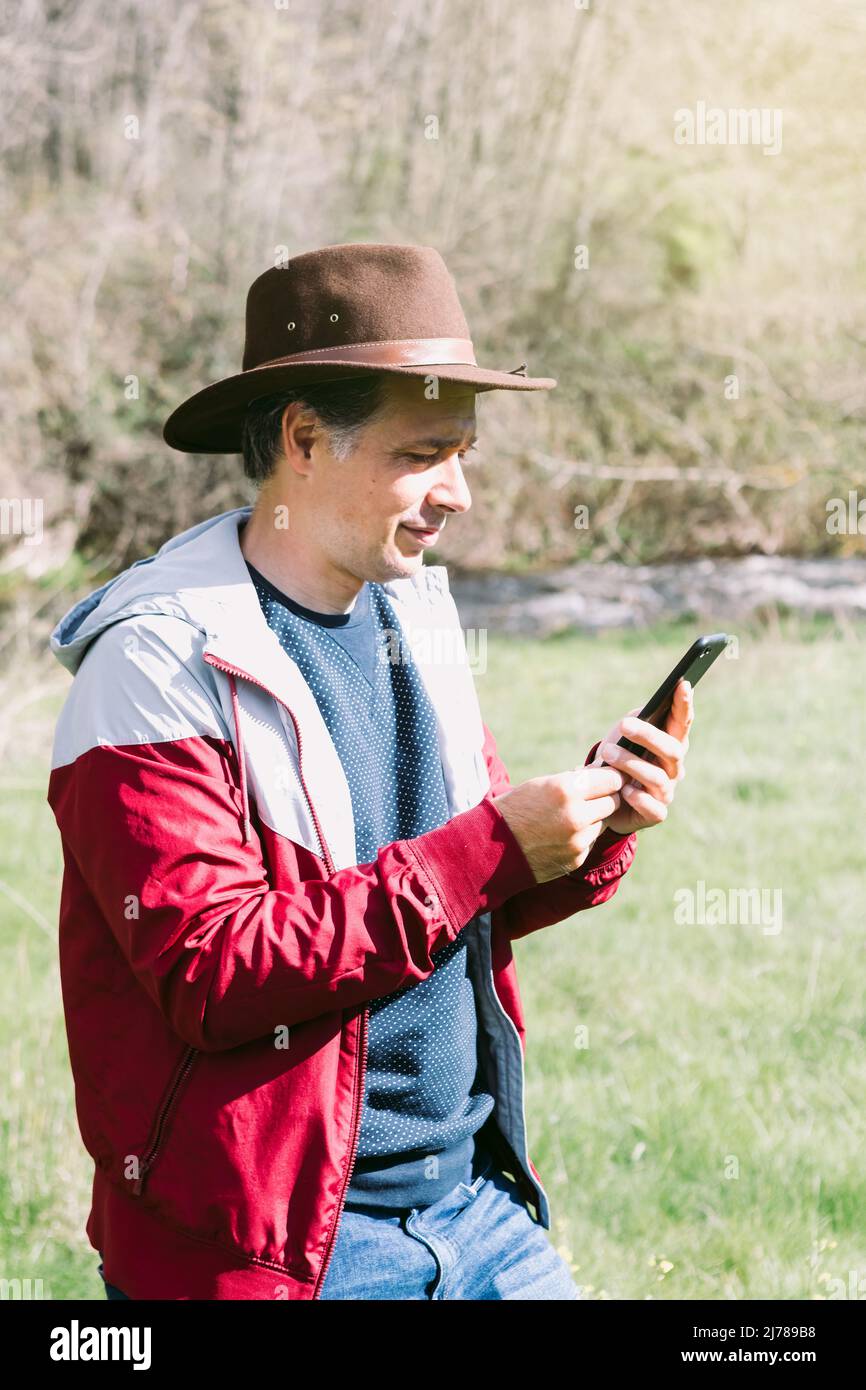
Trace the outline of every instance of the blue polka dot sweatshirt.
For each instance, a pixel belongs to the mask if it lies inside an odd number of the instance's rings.
[[[357,863],[371,863],[382,846],[438,828],[449,819],[434,712],[406,642],[394,638],[401,628],[382,586],[365,582],[349,614],[321,614],[303,607],[277,589],[247,562],[266,620],[311,687],[346,774],[354,815]],[[347,1195],[347,1206],[418,1207],[432,1204],[461,1181],[471,1181],[487,1148],[474,1137],[494,1108],[494,1096],[487,1090],[479,1060],[475,997],[467,969],[466,933],[476,929],[470,922],[451,943],[431,956],[435,969],[428,978],[370,1002],[365,1092],[356,1160]]]

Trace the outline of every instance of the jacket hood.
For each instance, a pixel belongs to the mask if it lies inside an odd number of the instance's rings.
[[[192,616],[180,596],[196,579],[196,559],[192,545],[214,527],[232,518],[251,515],[252,506],[236,508],[208,519],[170,538],[152,555],[141,558],[118,575],[76,602],[57,623],[49,638],[50,648],[63,666],[75,675],[91,643],[111,625],[135,614],[163,612],[192,621]]]

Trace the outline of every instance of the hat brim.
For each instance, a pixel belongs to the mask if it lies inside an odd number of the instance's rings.
[[[188,453],[241,453],[242,422],[245,410],[253,400],[305,382],[345,379],[354,375],[376,373],[430,377],[472,384],[480,391],[498,389],[524,391],[549,390],[557,385],[556,379],[543,377],[536,378],[464,364],[393,366],[384,367],[334,360],[326,362],[279,364],[252,369],[215,382],[195,393],[174,410],[164,425],[163,438],[172,448]]]

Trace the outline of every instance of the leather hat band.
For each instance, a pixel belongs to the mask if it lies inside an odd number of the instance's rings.
[[[452,338],[415,338],[399,340],[388,340],[348,344],[305,351],[288,355],[259,364],[264,366],[346,359],[350,361],[374,366],[409,365],[436,365],[459,364],[477,366],[472,340]]]

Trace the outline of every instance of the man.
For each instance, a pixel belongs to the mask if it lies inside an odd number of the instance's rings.
[[[259,277],[249,289],[243,371],[192,396],[166,422],[166,441],[187,452],[241,452],[258,501],[195,525],[73,607],[52,633],[52,649],[76,676],[56,728],[49,797],[64,843],[59,959],[80,1133],[96,1164],[88,1234],[113,1298],[578,1299],[579,1291],[549,1240],[549,1200],[527,1149],[524,1106],[524,1027],[511,941],[610,898],[633,859],[636,830],[663,821],[683,768],[692,704],[681,686],[666,732],[620,720],[582,768],[511,785],[480,712],[445,568],[424,565],[424,553],[448,519],[471,505],[463,467],[473,439],[477,389],[549,389],[555,381],[478,367],[453,281],[432,247],[346,244],[304,254]],[[657,755],[657,765],[611,746],[623,731]]]

